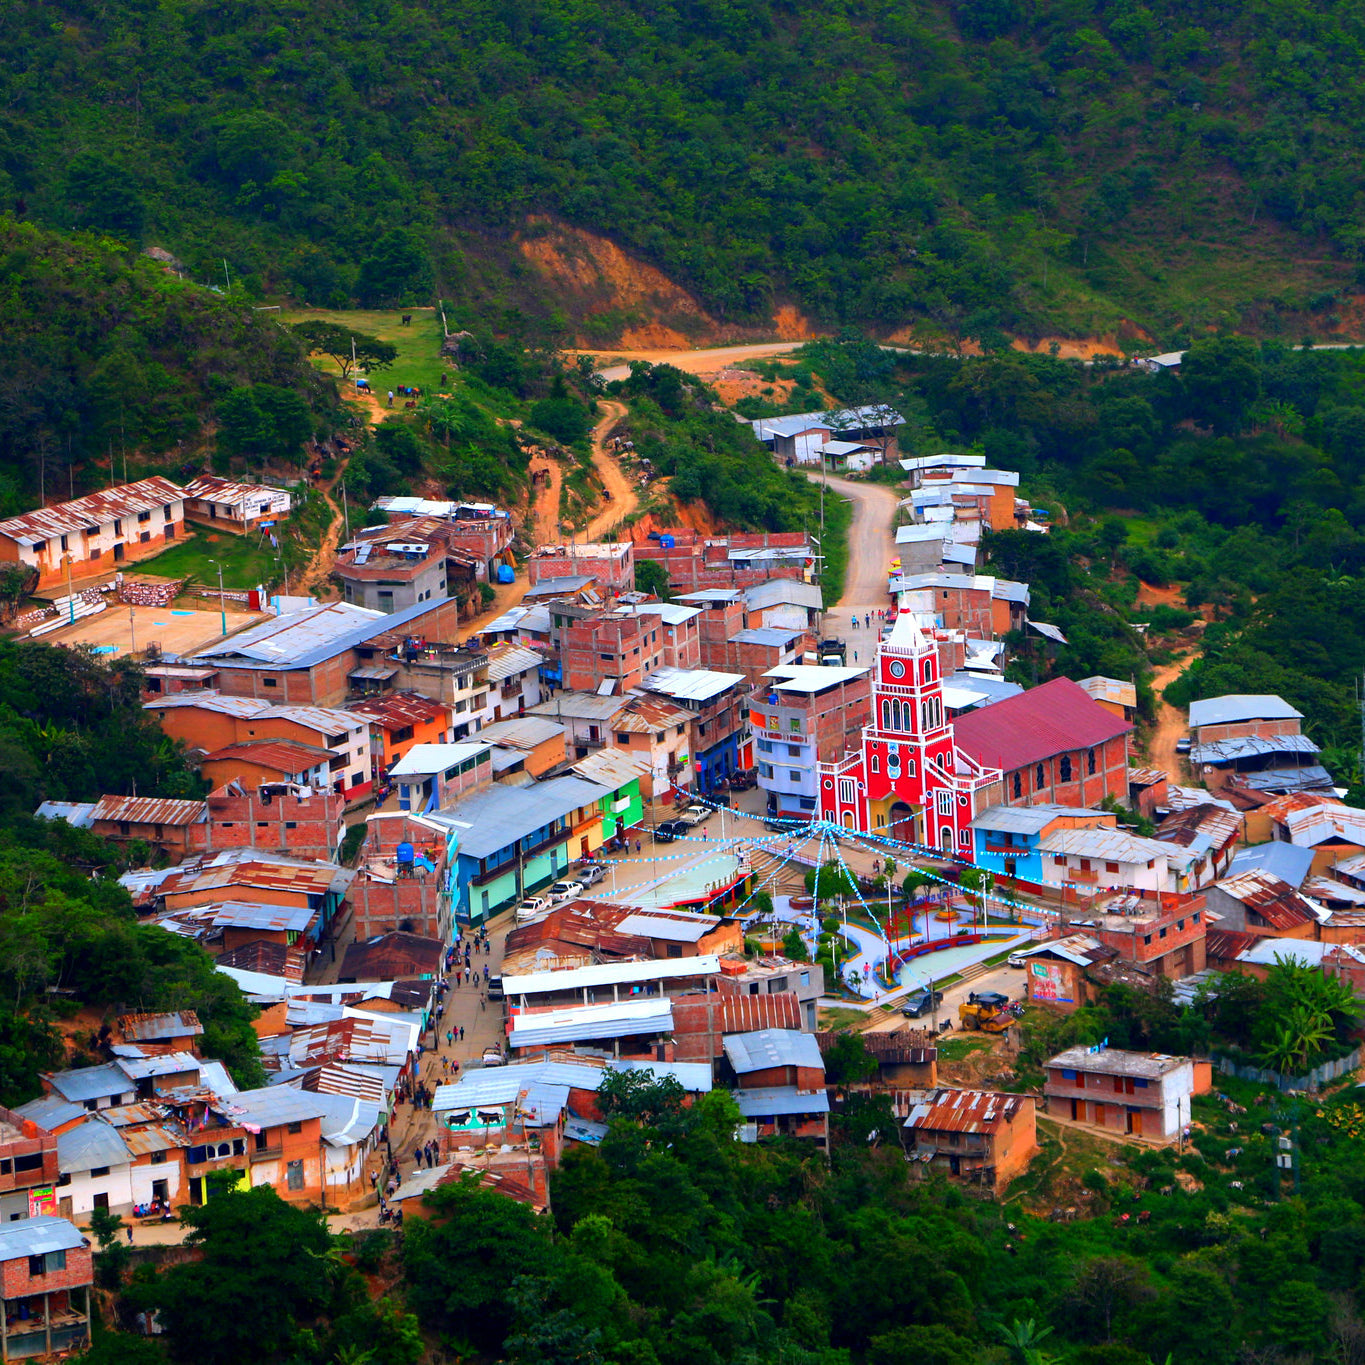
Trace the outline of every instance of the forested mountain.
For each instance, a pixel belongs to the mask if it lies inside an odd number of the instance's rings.
[[[6,339],[6,358],[0,381],[0,516],[28,510],[39,496],[54,501],[108,482],[176,468],[205,437],[223,403],[243,391],[270,412],[270,433],[257,458],[294,458],[319,417],[336,407],[334,385],[310,366],[301,344],[266,313],[254,312],[248,299],[228,298],[180,280],[162,264],[139,257],[119,242],[43,231],[0,218],[0,331]]]
[[[763,324],[776,301],[792,300],[822,325],[849,318],[881,330],[981,336],[1144,328],[1165,343],[1214,324],[1298,332],[1352,321],[1340,306],[1362,252],[1360,147],[1365,105],[1359,74],[1365,15],[1339,0],[863,0],[804,6],[785,0],[434,0],[421,6],[394,0],[163,0],[12,0],[0,36],[0,204],[52,225],[93,228],[174,250],[202,280],[236,271],[256,291],[282,290],[314,304],[377,303],[479,292],[489,300],[521,300],[509,238],[541,214],[605,234],[693,291],[715,318]]]

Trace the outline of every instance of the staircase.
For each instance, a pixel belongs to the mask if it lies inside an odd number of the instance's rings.
[[[761,887],[771,895],[805,895],[804,868],[766,849],[750,845],[749,868],[753,875],[753,885],[755,889]]]

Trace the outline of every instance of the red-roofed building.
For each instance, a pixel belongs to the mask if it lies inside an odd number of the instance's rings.
[[[1122,803],[1128,799],[1128,738],[1133,725],[1100,705],[1072,680],[1060,677],[1023,693],[960,716],[955,723],[959,747],[981,766],[1003,771],[1003,803],[1025,806],[1045,802],[1075,807],[1097,807],[1107,795]]]
[[[674,1047],[672,1060],[698,1062],[715,1060],[722,1055],[724,1035],[775,1028],[797,1030],[802,1028],[801,1002],[794,991],[760,996],[734,995],[703,995],[674,998],[672,1002]]]

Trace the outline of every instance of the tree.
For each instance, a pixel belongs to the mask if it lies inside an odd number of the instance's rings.
[[[796,962],[805,962],[809,960],[809,954],[799,929],[794,924],[784,936],[782,946],[783,954],[790,960]]]
[[[861,1036],[856,1033],[839,1033],[825,1057],[826,1078],[830,1084],[843,1087],[872,1080],[878,1073],[878,1064],[875,1058],[869,1053]]]
[[[349,378],[353,368],[370,374],[388,368],[397,360],[398,350],[392,344],[333,322],[322,320],[307,320],[293,325],[291,330],[304,344],[308,353],[325,355],[335,361],[343,379]]]
[[[650,559],[637,559],[634,571],[634,584],[637,591],[648,593],[662,601],[671,600],[668,572],[661,562]]]
[[[374,241],[370,254],[362,260],[356,289],[363,306],[372,308],[395,305],[405,300],[429,296],[432,282],[430,258],[425,247],[416,233],[409,229],[395,228],[384,233]]]
[[[168,1267],[143,1293],[148,1306],[158,1308],[174,1358],[199,1365],[238,1365],[243,1360],[271,1360],[287,1352],[300,1322],[308,1322],[327,1301],[327,1279],[319,1270],[332,1244],[321,1212],[287,1205],[268,1185],[245,1190],[216,1191],[204,1205],[183,1207],[180,1217],[191,1228],[185,1242],[200,1253],[200,1260]]]
[[[1219,433],[1235,432],[1242,425],[1261,389],[1261,368],[1256,343],[1249,338],[1229,335],[1202,339],[1193,343],[1182,359],[1180,378],[1194,414]]]
[[[1078,1272],[1068,1295],[1068,1301],[1084,1315],[1083,1322],[1093,1325],[1090,1334],[1105,1342],[1113,1339],[1115,1318],[1122,1312],[1136,1305],[1149,1295],[1149,1270],[1143,1263],[1131,1257],[1121,1256],[1099,1256],[1085,1262]]]

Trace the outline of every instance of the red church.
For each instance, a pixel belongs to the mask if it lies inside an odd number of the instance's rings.
[[[820,764],[820,818],[849,828],[878,833],[970,860],[974,852],[970,822],[980,810],[1000,799],[1001,770],[987,768],[961,750],[943,704],[939,654],[935,641],[920,628],[911,612],[899,615],[888,638],[880,645],[872,678],[872,723],[863,729],[861,750],[835,764]]]

